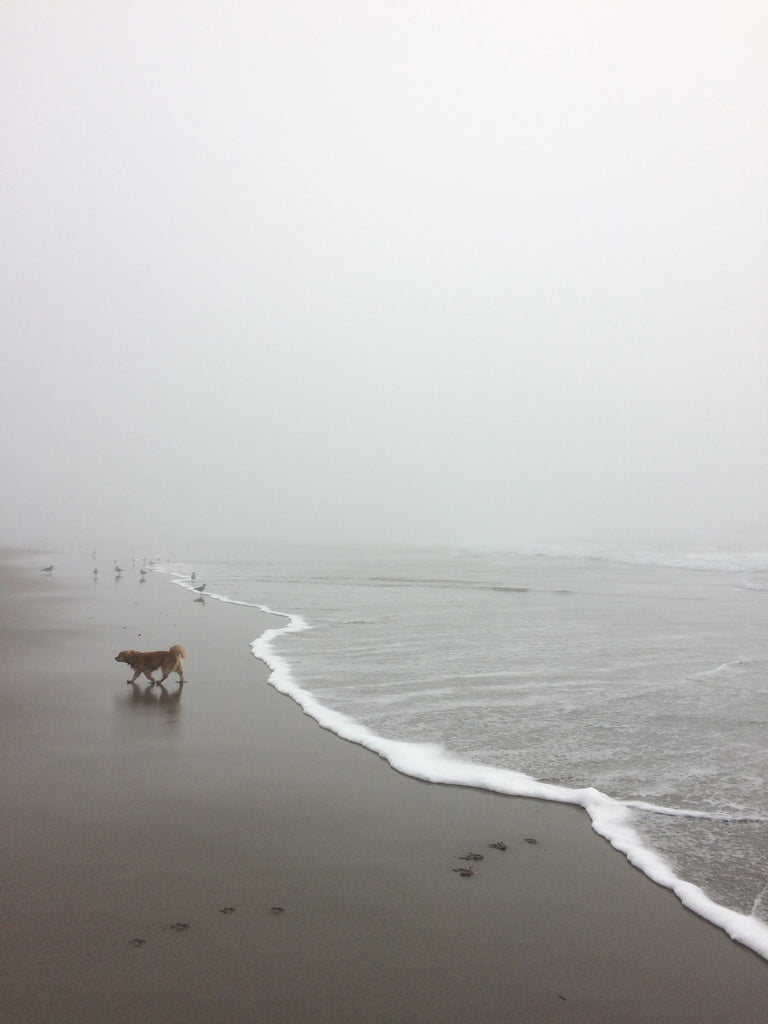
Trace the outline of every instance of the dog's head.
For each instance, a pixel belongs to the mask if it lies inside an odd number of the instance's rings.
[[[123,650],[115,657],[114,661],[130,664],[135,656],[135,652],[131,650]]]

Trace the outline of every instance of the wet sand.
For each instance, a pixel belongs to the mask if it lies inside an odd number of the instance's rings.
[[[375,755],[333,737],[267,684],[268,670],[251,655],[249,642],[276,620],[253,609],[196,600],[158,573],[141,583],[138,568],[127,565],[119,582],[103,563],[95,584],[89,558],[0,553],[2,780],[0,1020],[12,1024],[456,1024],[495,1022],[763,1022],[768,1001],[768,964],[680,905],[672,894],[652,884],[592,831],[586,815],[577,808],[423,783],[401,776]],[[186,686],[125,685],[130,672],[112,659],[121,648],[164,649],[174,642],[187,648]],[[51,561],[57,566],[50,577],[38,570]]]

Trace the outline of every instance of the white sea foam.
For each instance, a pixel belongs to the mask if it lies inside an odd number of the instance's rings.
[[[271,669],[270,684],[293,700],[322,727],[379,755],[396,770],[411,777],[432,783],[467,786],[511,796],[525,797],[581,806],[590,817],[593,829],[654,882],[672,890],[685,906],[722,929],[732,938],[768,960],[768,926],[754,915],[743,914],[715,903],[697,886],[678,877],[670,865],[657,853],[646,845],[633,825],[633,810],[680,816],[709,817],[718,820],[741,821],[764,821],[759,817],[732,817],[663,807],[638,801],[619,801],[591,787],[576,789],[542,782],[519,772],[463,761],[450,755],[440,744],[408,742],[383,738],[346,714],[326,707],[316,696],[296,683],[287,660],[275,653],[273,640],[281,634],[303,631],[311,628],[300,616],[290,615],[287,626],[268,630],[250,644],[253,654]]]
[[[204,599],[209,599],[229,604],[246,607],[252,607],[265,613],[293,620],[303,624],[299,628],[303,630],[312,628],[298,616],[291,616],[286,613],[274,611],[265,605],[259,603],[236,599],[230,597],[224,594],[209,592],[207,589],[199,595]],[[171,582],[191,592],[197,592],[197,585],[189,577],[178,574],[168,573],[174,577]],[[267,631],[271,633],[293,632],[297,630],[292,629],[289,625],[280,629]]]
[[[642,801],[628,800],[622,802],[624,806],[651,813],[683,818],[697,818],[710,821],[737,823],[751,823],[768,822],[768,817],[761,815],[737,814],[729,814],[714,812],[709,812],[693,809],[685,809],[668,807]]]
[[[728,663],[724,663],[711,670],[705,670],[693,676],[692,679],[705,679],[730,673],[733,669],[732,665]]]
[[[762,582],[755,579],[743,578],[737,581],[736,585],[746,590],[765,591],[768,587],[765,582]]]

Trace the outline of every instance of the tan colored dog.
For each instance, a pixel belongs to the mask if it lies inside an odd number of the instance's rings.
[[[180,685],[184,683],[182,660],[186,658],[186,651],[179,645],[174,645],[167,651],[159,651],[143,653],[131,650],[122,651],[115,657],[115,661],[127,664],[134,670],[134,677],[126,682],[133,683],[143,673],[152,684],[158,683],[162,684],[168,677],[171,672],[176,672],[179,676]],[[158,669],[162,670],[162,678],[157,680],[150,674]]]

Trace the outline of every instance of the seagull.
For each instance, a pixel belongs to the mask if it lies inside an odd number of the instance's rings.
[[[93,573],[94,576],[97,576],[99,572],[98,568],[94,568]]]
[[[192,581],[196,580],[196,573],[194,570],[191,575],[191,579]]]
[[[49,566],[43,568],[39,571],[42,571],[50,574],[53,570],[54,566],[53,565],[49,565]]]
[[[196,590],[195,591],[201,594],[205,590],[206,584],[203,584],[199,586],[192,589]]]
[[[123,572],[122,568],[120,568],[115,562],[115,572],[119,574],[120,574]]]

